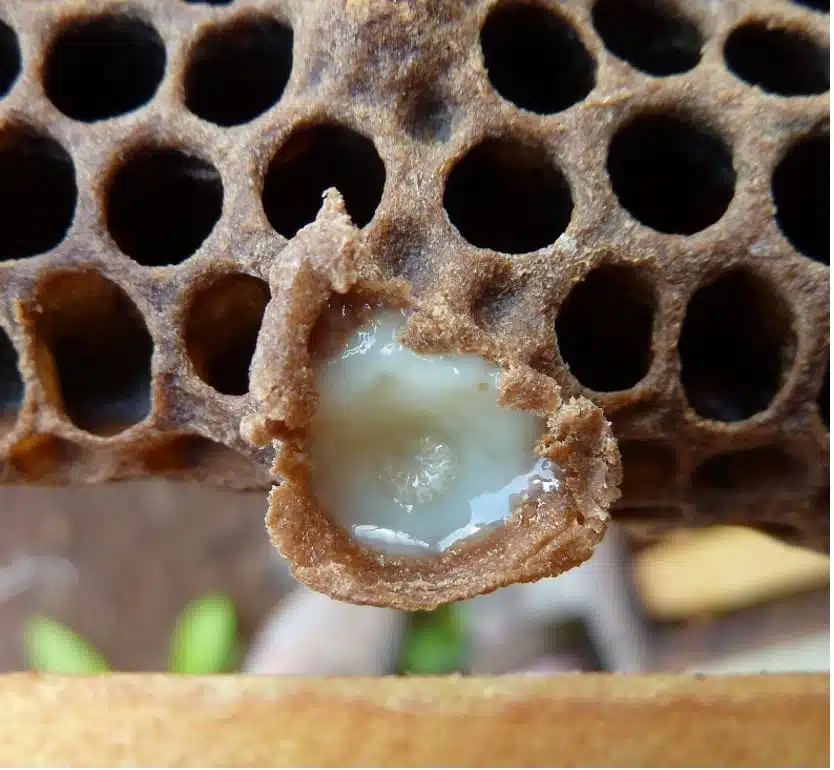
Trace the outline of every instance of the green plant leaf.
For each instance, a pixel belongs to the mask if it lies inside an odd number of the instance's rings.
[[[412,613],[409,617],[400,655],[400,671],[405,674],[420,675],[436,675],[447,674],[466,670],[469,656],[468,635],[465,630],[461,611],[454,605],[448,605],[429,612]]]
[[[209,595],[196,600],[188,604],[179,617],[171,639],[169,655],[169,670],[174,673],[191,674],[211,674],[228,672],[234,668],[238,656],[237,619],[234,604],[229,597],[221,595]]]
[[[38,615],[28,619],[25,626],[23,640],[25,657],[30,668],[37,671],[61,674],[96,674],[108,671],[109,667],[103,656],[89,643],[66,626],[52,619]]]

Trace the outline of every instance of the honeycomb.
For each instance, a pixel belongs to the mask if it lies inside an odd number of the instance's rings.
[[[829,498],[829,4],[827,0],[217,0],[3,0],[0,13],[0,474],[3,483],[63,485],[154,475],[241,488],[267,488],[273,481],[274,448],[246,442],[238,428],[250,408],[249,369],[270,292],[269,273],[298,231],[316,220],[326,188],[337,187],[379,279],[402,279],[419,302],[441,304],[459,323],[488,339],[509,357],[557,381],[565,396],[586,396],[602,407],[620,443],[624,494],[611,513],[637,536],[652,538],[671,528],[733,523],[755,526],[790,542],[827,549]]]

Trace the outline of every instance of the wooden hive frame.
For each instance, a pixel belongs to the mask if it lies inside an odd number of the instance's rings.
[[[18,766],[623,766],[825,766],[830,750],[828,675],[764,675],[741,677],[571,675],[558,677],[323,679],[241,677],[179,678],[163,675],[112,675],[89,679],[13,674],[0,678],[0,764]]]

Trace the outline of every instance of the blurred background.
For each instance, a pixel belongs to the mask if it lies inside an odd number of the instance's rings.
[[[641,543],[613,526],[591,562],[559,578],[509,588],[433,613],[409,614],[337,603],[298,586],[269,542],[264,527],[265,495],[204,488],[162,481],[147,481],[74,489],[0,488],[0,671],[49,666],[30,649],[33,618],[48,618],[98,652],[114,670],[159,671],[172,666],[279,673],[366,675],[460,671],[477,674],[557,671],[694,672],[829,671],[829,559],[821,554],[785,546],[765,535],[738,528],[713,528],[678,532],[661,542]],[[225,605],[207,620],[183,617],[206,596],[223,597]],[[206,627],[188,636],[189,654],[203,663],[171,663],[188,624]],[[233,651],[203,650],[234,634]]]

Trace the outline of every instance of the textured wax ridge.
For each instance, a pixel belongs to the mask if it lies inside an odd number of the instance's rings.
[[[462,539],[503,522],[512,512],[514,502],[532,486],[540,492],[558,491],[559,481],[549,462],[534,455],[534,445],[544,431],[544,421],[531,413],[498,407],[498,368],[476,355],[418,355],[399,342],[398,334],[404,322],[403,314],[388,310],[366,321],[353,333],[339,354],[321,364],[317,379],[319,407],[310,429],[310,454],[314,494],[327,513],[361,542],[389,553],[419,554],[442,551]]]
[[[308,586],[339,600],[410,610],[426,610],[514,583],[557,575],[587,560],[605,533],[610,505],[620,496],[621,464],[611,426],[600,409],[585,398],[563,399],[558,384],[532,368],[506,360],[487,338],[476,336],[438,304],[425,305],[413,297],[404,281],[368,279],[367,250],[339,192],[329,189],[313,222],[298,232],[269,272],[269,294],[250,369],[250,406],[239,425],[240,434],[250,445],[275,449],[272,471],[281,481],[270,492],[266,522],[271,541],[289,561],[292,574]],[[467,425],[455,435],[438,415],[469,399],[472,388],[483,397],[492,379],[498,406],[514,410],[523,429],[538,422],[539,434],[520,452],[523,458],[532,444],[541,463],[530,458],[533,475],[502,468],[511,484],[498,484],[504,498],[497,497],[485,470],[473,489],[477,473],[467,473],[466,464],[484,448],[469,449],[461,444]],[[355,513],[385,513],[386,505],[408,516],[437,502],[437,515],[423,518],[438,525],[432,541],[415,537],[398,521],[357,523]],[[357,372],[332,374],[330,383],[318,381],[328,362],[349,363]],[[419,367],[437,369],[439,356],[450,357],[453,365],[441,371],[446,376],[412,376]],[[462,527],[442,517],[456,510],[470,510],[469,525]],[[377,354],[376,358],[400,356],[386,372],[362,359]],[[362,328],[363,319],[386,308],[376,319],[384,328]],[[370,373],[369,399],[356,397]],[[369,547],[369,531],[379,541],[388,548]],[[328,419],[314,437],[314,422],[323,416]],[[363,490],[376,485],[380,504]],[[554,463],[560,470],[558,495],[553,472]],[[315,487],[330,493],[327,507]],[[398,341],[419,356],[406,357]],[[496,445],[490,449],[500,458],[506,447]],[[502,373],[486,368],[483,361],[492,362]],[[456,505],[440,507],[444,495]],[[341,493],[355,481],[355,494]],[[327,464],[315,455],[329,452]],[[468,369],[469,386],[459,370]],[[347,440],[344,423],[353,423]]]

